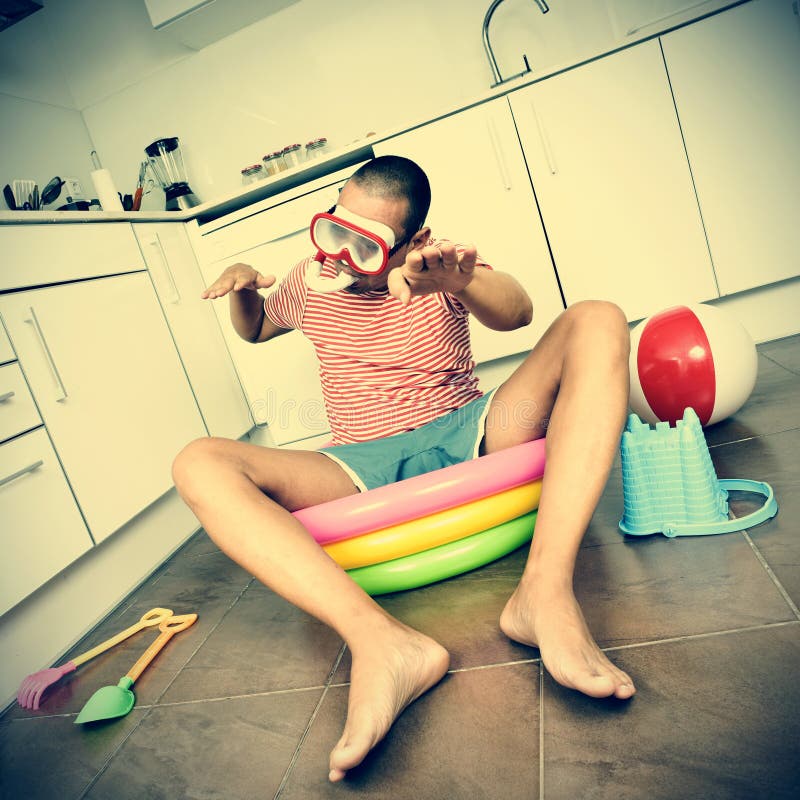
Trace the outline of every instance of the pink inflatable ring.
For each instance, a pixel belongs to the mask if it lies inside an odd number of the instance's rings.
[[[321,545],[336,542],[467,503],[541,478],[544,472],[545,454],[545,439],[539,439],[365,492],[338,499],[296,511],[294,515]]]

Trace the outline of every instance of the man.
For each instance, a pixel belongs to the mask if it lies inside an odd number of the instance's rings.
[[[636,691],[630,678],[607,659],[591,637],[571,587],[578,548],[607,479],[627,413],[629,333],[623,313],[604,301],[578,303],[560,315],[509,379],[488,396],[478,390],[469,348],[468,313],[493,330],[511,330],[530,323],[532,302],[516,280],[480,262],[475,249],[432,239],[425,221],[431,192],[424,172],[410,160],[387,155],[368,162],[343,187],[336,208],[312,220],[311,236],[320,253],[298,264],[266,301],[257,290],[270,288],[276,280],[242,263],[229,267],[202,295],[209,299],[229,296],[232,323],[240,337],[261,343],[297,327],[314,342],[334,445],[320,452],[273,449],[213,438],[194,441],[175,458],[174,477],[178,490],[221,549],[275,592],[337,630],[352,651],[352,667],[347,722],[330,756],[329,780],[340,781],[385,735],[402,710],[441,679],[448,669],[449,655],[438,643],[389,616],[328,556],[290,512],[442,466],[546,436],[546,467],[533,542],[522,578],[501,615],[500,628],[515,641],[539,648],[545,666],[559,683],[593,696],[628,698]]]

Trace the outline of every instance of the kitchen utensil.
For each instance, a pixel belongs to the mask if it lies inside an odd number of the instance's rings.
[[[38,186],[34,186],[32,194],[32,206],[34,210],[40,210],[40,198]]]
[[[42,190],[40,200],[42,206],[48,205],[58,199],[65,181],[58,176],[51,179]]]
[[[10,185],[6,184],[3,190],[5,202],[10,210],[13,211],[17,210],[17,206],[13,191]]]
[[[32,196],[33,190],[36,185],[34,180],[19,179],[12,182],[12,186],[16,204],[18,210],[30,210],[32,207]],[[25,209],[26,203],[28,207]]]
[[[199,205],[200,201],[194,194],[189,186],[186,176],[178,137],[171,137],[157,140],[145,148],[152,169],[165,192],[166,198],[166,210],[177,210],[186,209]]]
[[[136,189],[134,194],[132,210],[136,212],[140,210],[143,193],[145,176],[148,163],[147,161],[143,161],[140,165]]]
[[[164,608],[153,608],[141,617],[138,622],[79,656],[58,667],[48,668],[31,674],[22,681],[17,696],[17,701],[19,705],[25,708],[39,709],[39,702],[45,690],[65,675],[73,671],[79,666],[106,651],[144,628],[159,625],[172,617],[172,611]]]
[[[174,635],[190,627],[199,617],[193,613],[173,617],[159,625],[160,634],[129,671],[126,675],[122,677],[116,686],[105,686],[96,691],[87,702],[75,720],[75,724],[80,724],[124,716],[130,712],[135,703],[135,696],[130,687],[160,651]]]

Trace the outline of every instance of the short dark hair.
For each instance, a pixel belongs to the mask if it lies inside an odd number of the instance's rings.
[[[416,163],[404,157],[392,155],[375,157],[360,167],[350,178],[357,185],[373,195],[390,197],[394,199],[406,199],[408,204],[407,216],[404,222],[404,234],[402,243],[406,242],[423,227],[430,206],[431,196],[430,184],[426,174]]]

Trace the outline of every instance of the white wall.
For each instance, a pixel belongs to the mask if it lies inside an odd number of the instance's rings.
[[[36,180],[41,190],[52,177],[77,177],[87,193],[90,180],[92,142],[82,116],[77,110],[20,98],[0,93],[0,185],[11,184],[14,179]],[[63,198],[52,205],[53,209],[64,202]],[[0,209],[8,208],[3,200]]]
[[[325,135],[336,148],[374,131],[381,133],[428,118],[481,96],[493,82],[481,41],[481,25],[490,0],[406,0],[400,4],[349,0],[333,5],[325,0],[303,0],[197,52],[179,43],[168,30],[153,31],[143,0],[44,0],[45,9],[0,34],[0,93],[51,104],[55,93],[63,106],[81,111],[91,138],[121,191],[132,191],[144,146],[157,137],[178,135],[182,140],[192,187],[203,200],[212,200],[240,186],[240,168],[285,145]],[[723,0],[552,0],[550,13],[542,15],[532,0],[505,0],[493,16],[491,38],[502,74],[507,76],[522,70],[525,52],[535,72],[576,61],[726,4]],[[59,140],[60,121],[49,143],[65,163],[80,160],[90,169],[84,143]],[[626,39],[631,21],[656,18],[678,12]],[[26,116],[23,112],[16,136],[4,141],[5,153],[24,143]],[[11,63],[25,63],[25,54],[35,54],[34,80]],[[16,49],[19,58],[6,59],[7,48]],[[50,177],[33,173],[29,176],[43,181]]]
[[[62,68],[54,51],[42,10],[0,33],[0,175],[0,185],[11,184],[14,179],[29,179],[37,181],[41,189],[53,176],[76,176],[84,183],[89,180],[91,140],[82,116],[76,107]],[[8,207],[2,202],[0,208]]]

